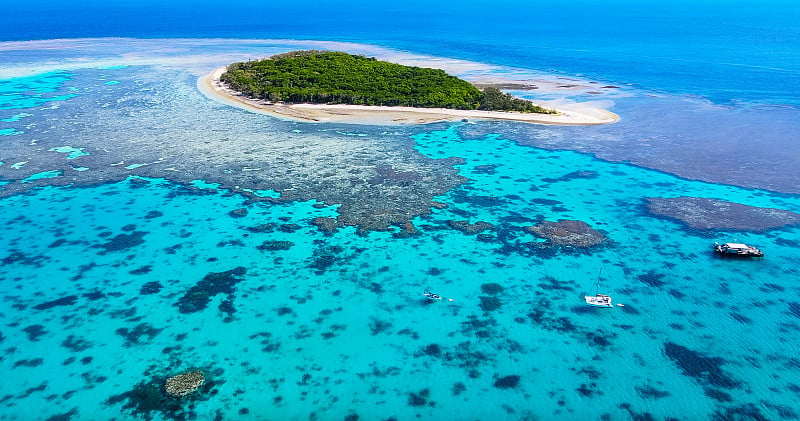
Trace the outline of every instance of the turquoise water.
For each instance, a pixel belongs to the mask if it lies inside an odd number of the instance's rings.
[[[334,4],[265,6],[244,16],[238,7],[187,9],[183,3],[149,4],[148,20],[117,4],[87,2],[54,12],[49,2],[8,4],[0,20],[3,40],[95,36],[212,36],[354,40],[511,67],[490,69],[490,77],[549,69],[566,84],[591,84],[577,91],[540,89],[525,95],[564,102],[596,100],[622,116],[620,123],[601,127],[545,127],[506,123],[459,123],[400,128],[287,123],[213,102],[197,91],[197,77],[223,64],[298,48],[332,48],[331,44],[221,40],[90,40],[0,44],[4,78],[0,84],[0,209],[6,229],[0,232],[0,375],[0,420],[190,419],[456,419],[798,419],[800,394],[798,268],[800,228],[794,226],[759,232],[696,230],[646,212],[647,197],[694,196],[800,212],[797,167],[798,102],[797,5],[775,0],[754,11],[752,5],[685,2],[619,7],[576,1],[550,10],[502,2],[495,7],[505,15],[486,21],[485,8],[443,3],[429,6],[422,17],[412,5],[355,7],[340,20],[327,19]],[[199,368],[207,374],[207,387],[186,401],[163,401],[151,411],[130,392],[138,385]],[[608,237],[601,245],[586,249],[552,247],[525,229],[541,220],[580,219]],[[360,219],[367,213],[411,215],[412,232],[396,222],[383,231],[359,232],[354,225],[323,233],[314,218]],[[735,240],[758,245],[768,256],[761,260],[722,260],[710,253],[712,242]],[[589,309],[582,302],[598,283],[623,308]],[[478,235],[453,228],[454,221],[492,224]],[[433,303],[421,295],[428,287],[445,298]],[[623,87],[598,94],[596,87],[609,83]],[[371,55],[372,46],[346,45]]]
[[[42,105],[46,102],[64,100],[73,97],[75,94],[53,95],[53,93],[58,92],[64,82],[69,80],[70,75],[60,72],[53,72],[51,73],[5,80],[0,80],[0,110],[15,109],[23,109],[35,107]],[[25,117],[25,113],[23,113],[1,120],[5,122],[13,122]]]
[[[4,300],[2,369],[6,374],[4,408],[5,419],[29,419],[69,413],[75,419],[129,418],[134,415],[109,399],[151,376],[204,367],[215,383],[215,393],[186,410],[205,420],[218,415],[238,419],[340,419],[356,414],[362,418],[523,419],[527,418],[572,419],[608,414],[613,420],[649,413],[658,418],[696,419],[727,411],[748,412],[750,403],[769,420],[794,411],[798,370],[795,360],[797,318],[784,295],[795,289],[797,249],[798,228],[762,233],[695,232],[643,213],[643,197],[688,195],[719,198],[751,205],[800,210],[798,197],[678,179],[667,174],[598,160],[583,154],[522,147],[496,134],[469,140],[460,137],[457,124],[414,134],[415,149],[430,158],[461,157],[465,161],[456,167],[469,181],[437,199],[448,206],[412,220],[421,234],[404,240],[382,231],[359,237],[351,227],[326,236],[310,223],[312,218],[336,216],[335,209],[308,202],[244,204],[244,199],[197,179],[195,191],[163,180],[137,178],[88,188],[46,188],[0,200],[3,216],[14,225],[2,235]],[[538,219],[582,219],[605,233],[611,242],[589,251],[532,249],[523,244],[536,239],[520,228]],[[229,293],[212,296],[205,310],[182,314],[177,304],[182,296],[209,273],[225,272],[240,267],[247,269]],[[717,362],[725,382],[706,376],[683,376],[675,361],[664,354],[668,343],[685,347]],[[760,246],[769,256],[761,261],[723,261],[710,254],[710,241],[734,237]],[[602,288],[626,307],[589,310],[582,306],[582,294],[591,292],[602,268]],[[496,228],[480,238],[448,228],[448,219],[491,222]],[[420,294],[428,286],[452,301],[426,302]],[[507,388],[496,386],[504,376],[520,376],[517,385]],[[264,243],[290,241],[288,249],[270,250]],[[493,282],[504,290],[497,296],[481,290]],[[577,171],[596,173],[594,178],[569,177]],[[275,224],[260,232],[248,228]]]

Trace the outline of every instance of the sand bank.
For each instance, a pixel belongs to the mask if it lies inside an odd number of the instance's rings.
[[[546,114],[468,110],[458,110],[439,108],[394,107],[335,104],[297,104],[275,103],[246,97],[230,89],[219,80],[225,70],[224,66],[198,79],[198,88],[210,98],[236,107],[285,119],[308,122],[384,125],[423,124],[439,122],[467,120],[507,120],[550,125],[595,125],[615,122],[619,119],[617,115],[606,110],[584,106],[572,106],[568,109],[558,109],[558,114]]]

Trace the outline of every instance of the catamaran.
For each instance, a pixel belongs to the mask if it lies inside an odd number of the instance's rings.
[[[587,305],[595,307],[601,307],[608,308],[613,307],[611,297],[608,295],[599,293],[600,280],[600,276],[602,273],[602,268],[596,285],[596,294],[593,296],[586,295],[584,298]]]
[[[442,298],[441,296],[432,292],[427,287],[423,294],[427,299],[434,300],[441,300]]]
[[[594,296],[585,296],[585,301],[587,305],[595,307],[604,307],[608,308],[613,307],[611,296],[599,293]]]

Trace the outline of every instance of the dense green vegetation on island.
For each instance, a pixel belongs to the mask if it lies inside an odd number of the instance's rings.
[[[543,113],[555,113],[523,99],[516,98],[493,87],[484,88],[483,92],[468,82],[447,74],[444,70],[406,66],[340,52],[327,52],[310,50],[285,53],[261,60],[230,64],[219,79],[229,87],[247,96],[277,102],[401,106],[473,110],[512,111]]]

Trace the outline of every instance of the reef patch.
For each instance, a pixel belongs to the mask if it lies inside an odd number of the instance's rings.
[[[517,386],[521,378],[519,375],[506,375],[508,376],[498,377],[494,383],[494,388],[504,389],[508,389],[513,388]]]
[[[705,230],[728,229],[732,230],[761,232],[785,226],[800,224],[800,214],[785,210],[750,206],[737,203],[713,199],[692,197],[678,197],[674,198],[647,198],[647,210],[654,215],[678,221],[694,229]]]
[[[129,234],[119,234],[106,242],[97,246],[97,247],[105,249],[98,254],[105,254],[111,252],[125,250],[139,245],[145,242],[143,238],[147,233],[143,231],[134,231]]]
[[[36,305],[34,308],[37,310],[44,310],[59,306],[70,306],[74,305],[77,301],[77,295],[71,295]]]
[[[494,228],[493,224],[483,221],[477,221],[476,223],[472,224],[465,220],[448,220],[447,225],[451,228],[455,229],[462,232],[466,234],[478,234],[486,230],[491,230]]]
[[[213,272],[208,274],[194,286],[189,289],[178,301],[176,305],[181,313],[193,313],[198,312],[206,308],[212,297],[218,294],[228,294],[228,300],[232,300],[235,285],[242,280],[247,270],[243,267],[238,267],[228,271],[216,273]]]
[[[167,383],[169,379],[178,377],[168,377],[164,375],[154,375],[149,380],[140,382],[127,392],[112,396],[106,400],[106,404],[111,405],[122,404],[122,409],[137,419],[151,420],[156,419],[168,419],[181,420],[198,419],[198,415],[194,410],[197,401],[203,401],[207,400],[216,393],[215,389],[223,382],[205,377],[212,372],[208,370],[198,371],[197,370],[185,374],[199,373],[203,374],[203,381],[199,383],[197,375],[192,375],[186,386],[195,386],[190,393],[179,396],[169,393]],[[213,371],[215,375],[223,370],[218,370]]]
[[[702,384],[728,389],[738,387],[741,383],[733,378],[721,367],[727,362],[723,359],[718,357],[709,357],[697,351],[691,350],[685,347],[668,341],[664,346],[664,352],[678,367],[684,375],[691,377],[695,379]]]
[[[606,236],[602,233],[590,227],[587,223],[577,220],[565,220],[563,219],[556,222],[548,221],[543,221],[537,225],[526,227],[526,230],[538,236],[547,240],[547,244],[553,246],[586,248],[598,245],[607,240]]]

